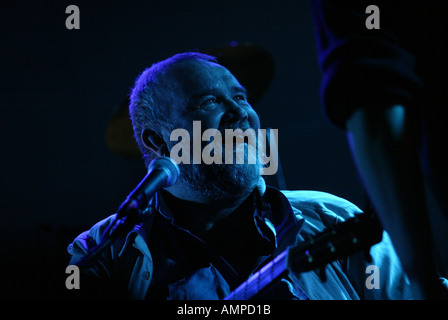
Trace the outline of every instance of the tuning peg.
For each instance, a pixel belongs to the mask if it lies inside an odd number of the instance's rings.
[[[329,250],[331,253],[335,253],[336,249],[336,248],[332,242],[328,242]]]
[[[308,264],[309,262],[310,264],[313,263],[313,258],[308,249],[307,251],[306,249],[305,254],[307,257]]]

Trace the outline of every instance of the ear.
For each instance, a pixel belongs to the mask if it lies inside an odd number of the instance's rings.
[[[150,129],[144,129],[141,135],[141,139],[144,145],[155,153],[160,156],[168,156],[169,152],[166,144],[162,137],[157,133]]]

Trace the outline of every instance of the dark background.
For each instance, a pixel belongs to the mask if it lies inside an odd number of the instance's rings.
[[[329,192],[345,198],[362,207],[367,200],[351,158],[344,133],[329,123],[322,111],[319,98],[320,73],[318,68],[311,15],[308,1],[191,0],[187,1],[73,1],[4,2],[0,6],[1,79],[0,83],[1,195],[1,280],[3,297],[29,297],[34,298],[59,297],[64,287],[65,267],[69,260],[66,248],[75,235],[113,212],[146,173],[142,160],[118,155],[107,147],[106,131],[110,118],[125,98],[139,73],[155,62],[182,51],[199,50],[227,44],[232,41],[253,43],[269,51],[275,61],[275,74],[267,91],[255,107],[260,116],[263,128],[271,127],[279,130],[279,151],[288,189],[309,189]],[[80,8],[80,30],[67,30],[65,8],[72,3]],[[438,227],[443,222],[435,215]]]

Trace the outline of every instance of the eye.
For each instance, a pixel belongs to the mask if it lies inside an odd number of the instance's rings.
[[[207,97],[201,102],[200,103],[200,107],[205,107],[218,103],[218,99],[215,97]]]
[[[245,101],[247,100],[245,95],[241,94],[237,95],[234,97],[234,100]]]

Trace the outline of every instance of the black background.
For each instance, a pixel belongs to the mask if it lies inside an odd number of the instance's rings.
[[[270,86],[256,107],[263,126],[279,129],[279,151],[288,189],[305,189],[325,191],[345,198],[362,207],[367,200],[352,161],[344,133],[330,123],[322,112],[319,95],[320,72],[318,68],[311,14],[308,1],[284,0],[279,1],[219,0],[161,1],[27,1],[3,2],[0,6],[0,71],[0,134],[2,153],[0,158],[1,192],[1,230],[2,297],[59,297],[59,289],[64,288],[65,266],[70,259],[65,249],[75,235],[113,212],[146,173],[142,160],[117,155],[106,145],[106,129],[110,118],[128,93],[138,74],[153,63],[179,52],[204,49],[227,44],[231,41],[251,42],[271,52],[275,62],[275,74]],[[76,4],[80,10],[80,30],[68,30],[65,25],[67,5]],[[442,230],[442,221],[435,215],[436,224]]]

